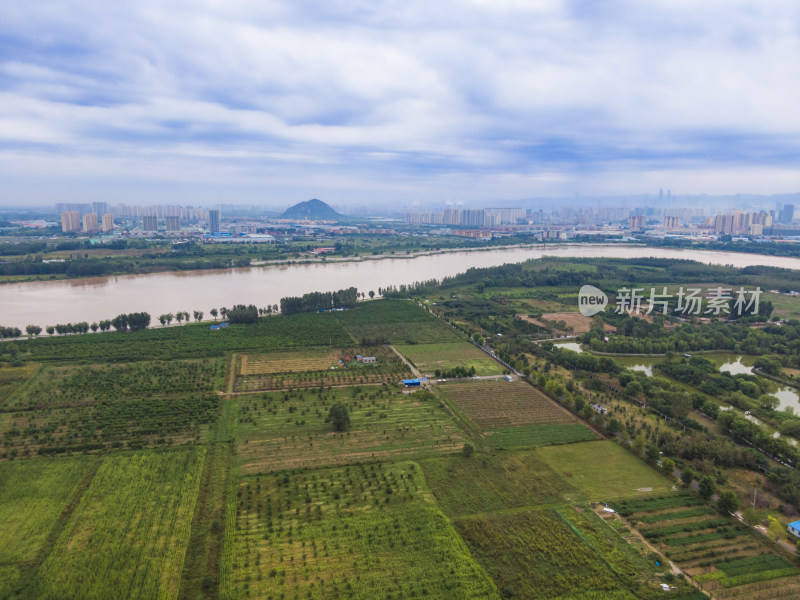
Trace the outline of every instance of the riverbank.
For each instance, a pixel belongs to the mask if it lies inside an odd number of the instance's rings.
[[[326,292],[353,286],[366,293],[391,286],[395,287],[457,275],[471,268],[483,268],[547,257],[566,259],[640,259],[644,256],[665,259],[692,260],[707,264],[730,265],[739,268],[762,264],[768,259],[772,265],[800,270],[800,258],[778,258],[710,251],[693,251],[607,244],[526,245],[498,249],[492,248],[454,251],[450,249],[411,254],[356,257],[343,261],[325,259],[285,261],[275,264],[221,269],[172,271],[155,273],[11,283],[0,286],[0,304],[3,308],[2,324],[23,329],[30,323],[42,324],[92,322],[121,313],[144,311],[156,315],[172,312],[200,310],[208,314],[210,308],[237,304],[274,305],[284,296],[297,296],[316,291]]]

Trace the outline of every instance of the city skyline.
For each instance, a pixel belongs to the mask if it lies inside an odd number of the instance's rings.
[[[796,114],[800,8],[789,2],[753,3],[713,1],[700,6],[683,1],[594,3],[545,0],[534,2],[467,2],[382,4],[353,1],[329,6],[281,2],[99,4],[79,1],[59,8],[14,2],[0,8],[0,31],[7,42],[0,51],[0,157],[0,175],[5,183],[1,205],[49,205],[62,202],[288,205],[315,196],[335,204],[418,202],[484,204],[540,197],[627,195],[671,189],[676,194],[788,194],[800,191],[800,119]]]

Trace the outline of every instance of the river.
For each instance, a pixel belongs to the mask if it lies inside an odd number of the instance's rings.
[[[31,282],[0,285],[0,324],[22,328],[29,324],[45,325],[84,321],[91,322],[129,312],[146,311],[154,317],[169,312],[203,310],[208,318],[208,309],[237,304],[254,304],[260,307],[279,303],[281,296],[295,296],[314,291],[329,291],[354,286],[365,292],[383,287],[454,275],[473,267],[488,267],[546,256],[612,258],[635,258],[648,257],[690,259],[709,264],[728,264],[739,268],[754,265],[764,265],[800,269],[800,258],[780,257],[728,252],[607,245],[565,245],[514,248],[480,251],[460,251],[406,258],[253,267],[222,270],[192,271]]]

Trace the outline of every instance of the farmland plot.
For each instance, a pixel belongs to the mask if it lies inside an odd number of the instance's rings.
[[[181,572],[205,453],[205,448],[192,447],[172,450],[116,454],[105,458],[40,569],[32,597],[44,599],[83,598],[177,598]]]
[[[36,365],[27,365],[19,367],[4,367],[0,368],[0,407],[4,404],[7,399],[17,390],[18,386],[27,380],[33,373],[37,369]]]
[[[71,499],[82,477],[89,471],[92,459],[84,457],[49,459],[0,463],[0,565],[17,564],[33,560],[41,549],[48,534]]]
[[[237,450],[245,473],[263,472],[280,469],[341,464],[366,460],[427,455],[458,450],[464,445],[464,435],[435,397],[424,389],[406,395],[395,388],[383,386],[320,389],[241,396],[232,401],[238,407]],[[347,432],[335,432],[326,419],[331,405],[340,401],[348,406],[351,424]]]
[[[577,596],[588,593],[628,591],[625,583],[608,565],[595,550],[582,540],[578,533],[554,510],[526,510],[511,514],[468,517],[456,520],[456,527],[465,539],[477,560],[483,565],[498,587],[510,596],[532,599],[550,599],[562,596]],[[627,593],[620,597],[632,600],[636,597]]]
[[[567,480],[559,475],[531,451],[520,451],[512,454],[488,455],[466,459],[459,455],[426,459],[420,462],[428,483],[444,512],[451,518],[488,512],[562,502],[568,495],[574,495],[576,491]]]
[[[363,344],[368,340],[379,343],[431,343],[456,342],[461,340],[453,330],[439,319],[408,300],[385,299],[358,304],[354,309],[338,313],[334,313],[341,323],[357,342]]]
[[[381,346],[354,348],[326,352],[318,351],[311,353],[282,353],[278,355],[244,355],[240,358],[235,390],[243,392],[306,388],[317,387],[323,385],[335,386],[366,384],[395,383],[411,376],[411,372],[402,360],[389,348]],[[363,363],[355,359],[356,355],[376,357],[375,363]]]
[[[573,424],[579,422],[572,414],[536,389],[523,382],[516,380],[511,382],[503,381],[474,381],[441,385],[441,388],[458,409],[477,425],[483,431],[490,431],[505,427],[516,427],[524,425]]]
[[[581,423],[576,423],[541,425],[531,425],[518,427],[502,428],[491,433],[488,438],[493,445],[500,448],[508,449],[571,443],[596,440],[597,438],[593,431]]]
[[[243,479],[230,505],[219,594],[226,600],[245,598],[314,598],[322,600],[344,598],[363,600],[378,598],[499,599],[499,595],[484,571],[472,558],[466,546],[434,503],[416,464],[410,461],[387,465],[375,463],[309,471],[281,472]]]
[[[467,370],[474,367],[476,375],[498,375],[503,373],[503,367],[472,344],[461,341],[449,343],[421,344],[409,345],[396,345],[397,349],[404,355],[423,373],[428,376],[434,376],[437,371],[446,372],[460,366]]]
[[[772,598],[793,598],[800,592],[800,570],[783,558],[772,554],[770,548],[762,539],[731,519],[722,517],[702,504],[698,499],[688,495],[677,495],[663,498],[615,503],[621,514],[627,517],[651,543],[656,545],[716,598],[723,599],[743,598],[757,600]]]
[[[549,446],[536,449],[536,455],[579,490],[580,495],[589,500],[600,500],[616,498],[631,498],[666,494],[673,488],[672,483],[655,470],[612,441],[594,441],[560,446]]]
[[[5,444],[0,456],[27,456],[34,454],[44,455],[116,449],[126,446],[130,448],[198,442],[205,440],[210,426],[216,420],[219,397],[213,394],[165,397],[144,397],[140,399],[111,402],[103,401],[88,405],[65,408],[43,408],[0,413],[0,439]]]
[[[179,394],[200,393],[212,390],[215,382],[221,380],[224,366],[220,360],[149,361],[120,365],[66,366],[45,368],[38,373],[33,381],[9,400],[2,408],[8,409],[77,406],[106,401],[122,401],[138,398]]]
[[[126,362],[140,360],[168,360],[182,358],[218,357],[230,352],[260,352],[308,347],[319,347],[330,344],[339,347],[351,345],[354,340],[343,328],[333,313],[306,313],[286,316],[280,315],[262,318],[255,324],[233,324],[223,330],[211,331],[207,324],[189,324],[178,327],[156,328],[132,332],[112,332],[100,334],[59,337],[44,337],[18,343],[30,352],[35,361],[53,361]]]

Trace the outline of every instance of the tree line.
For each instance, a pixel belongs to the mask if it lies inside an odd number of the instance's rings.
[[[336,308],[353,308],[357,303],[359,296],[358,288],[352,287],[332,292],[314,292],[306,294],[300,297],[285,297],[280,299],[280,309],[282,314],[286,315],[307,312],[311,312],[323,310],[328,310]]]

